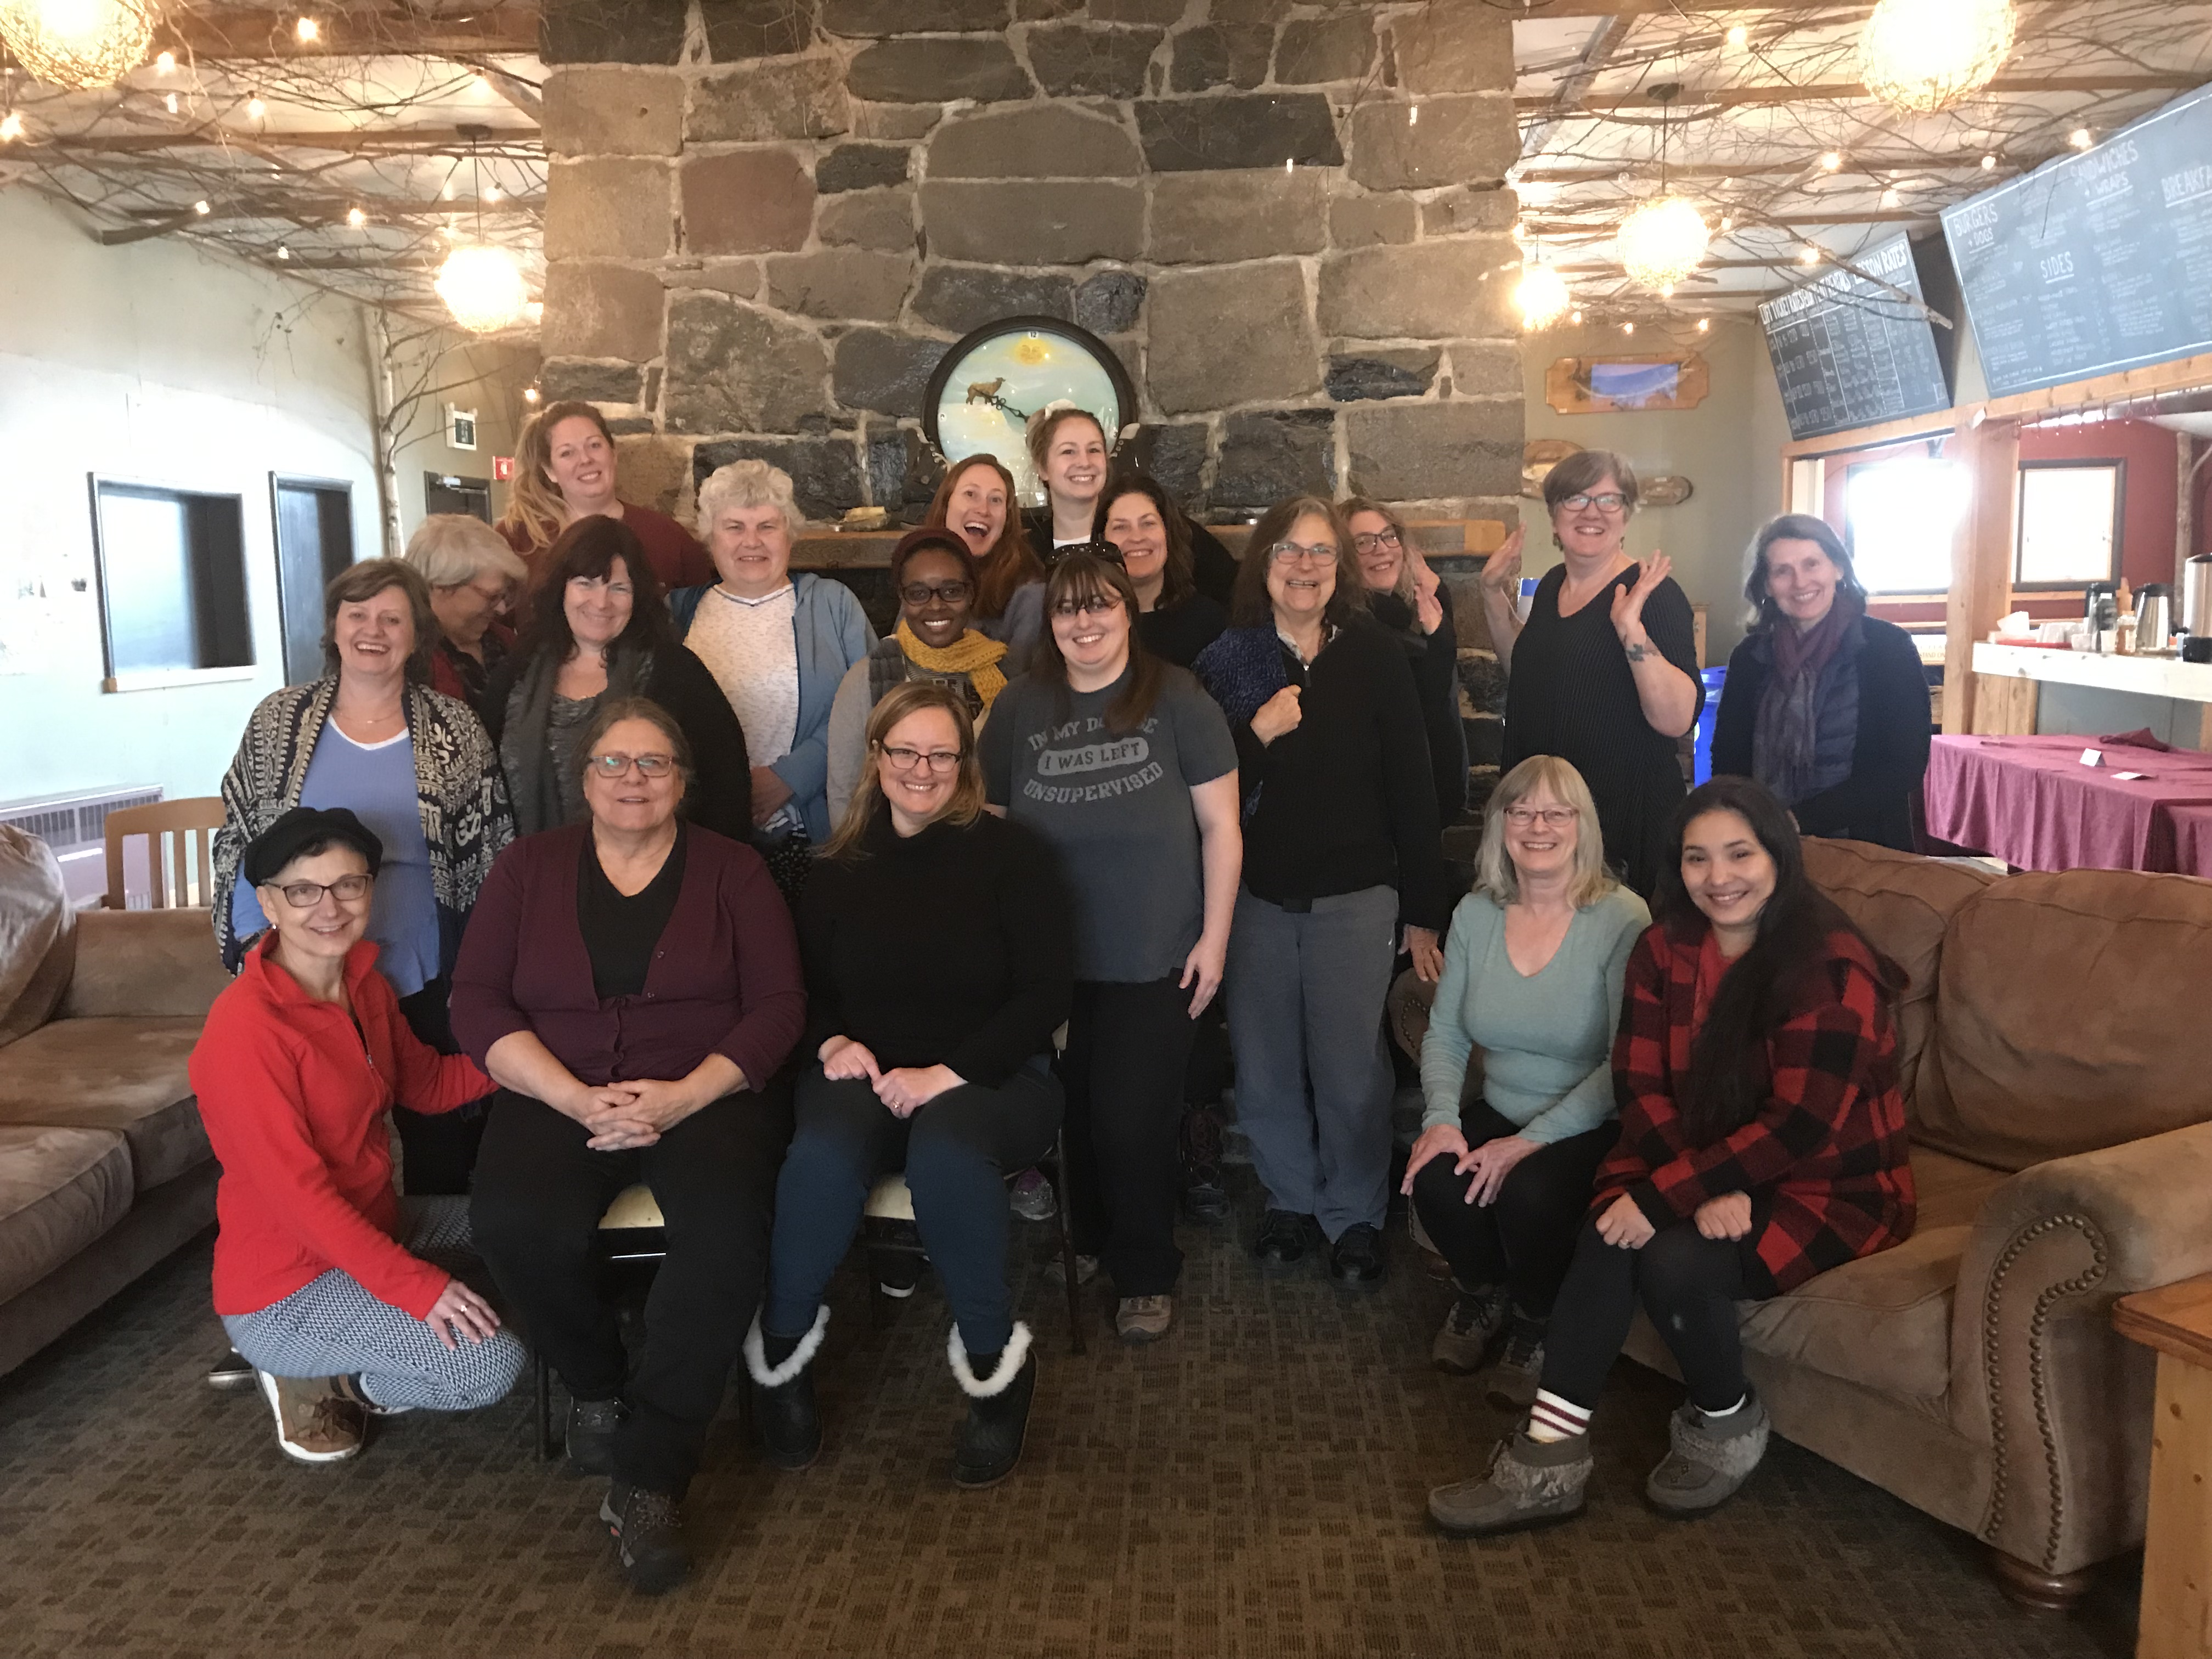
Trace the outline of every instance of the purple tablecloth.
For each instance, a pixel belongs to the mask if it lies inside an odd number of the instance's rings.
[[[1994,854],[2016,867],[2052,871],[2079,867],[2121,868],[2212,875],[2212,754],[2101,745],[2095,738],[2076,734],[2006,737],[1942,736],[1934,739],[1924,787],[1927,829],[1932,837]],[[2080,763],[2083,750],[2103,746],[2106,763],[2094,769]],[[2142,781],[2123,781],[2119,771],[2143,772]]]

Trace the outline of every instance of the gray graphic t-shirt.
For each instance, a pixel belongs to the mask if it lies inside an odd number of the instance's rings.
[[[1042,835],[1058,851],[1075,904],[1078,979],[1136,983],[1176,976],[1203,928],[1203,890],[1200,836],[1189,790],[1236,770],[1236,751],[1224,714],[1188,672],[1170,666],[1152,713],[1137,729],[1119,736],[1107,729],[1106,713],[1120,686],[1087,694],[1068,691],[1063,712],[1060,687],[1018,678],[996,699],[979,744],[989,799]]]

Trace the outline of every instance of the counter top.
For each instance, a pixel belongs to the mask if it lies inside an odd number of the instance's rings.
[[[2120,655],[1978,642],[1973,647],[1972,666],[1978,674],[2102,689],[2212,704],[2212,665],[2185,663],[2174,657]]]

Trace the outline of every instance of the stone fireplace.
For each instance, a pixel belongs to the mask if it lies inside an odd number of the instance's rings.
[[[1510,306],[1515,199],[1502,178],[1517,154],[1509,15],[1474,0],[1395,4],[1231,0],[546,0],[544,126],[548,149],[544,394],[600,404],[620,434],[625,495],[687,513],[696,479],[729,459],[762,456],[790,471],[813,518],[871,503],[912,514],[933,490],[940,466],[919,433],[921,391],[947,347],[975,326],[1018,313],[1070,319],[1108,342],[1137,386],[1145,423],[1137,453],[1201,515],[1234,517],[1299,489],[1358,490],[1412,505],[1417,515],[1514,519],[1522,436],[1520,350]]]

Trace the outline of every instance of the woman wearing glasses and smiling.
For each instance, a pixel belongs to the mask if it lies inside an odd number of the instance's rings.
[[[1663,866],[1670,814],[1686,792],[1677,748],[1702,711],[1705,693],[1696,662],[1693,614],[1662,554],[1639,566],[1622,546],[1638,499],[1637,475],[1625,459],[1611,452],[1586,449],[1561,462],[1545,477],[1544,497],[1564,562],[1543,577],[1525,624],[1516,611],[1523,532],[1518,529],[1484,568],[1481,589],[1494,648],[1510,673],[1503,763],[1508,769],[1532,754],[1556,754],[1577,769],[1595,799],[1607,856],[1634,890],[1649,896]]]
[[[973,724],[980,727],[1006,683],[1008,647],[970,627],[978,587],[975,560],[961,535],[945,527],[923,527],[906,534],[894,549],[890,567],[891,586],[900,602],[899,620],[891,636],[878,641],[844,674],[831,707],[827,732],[827,799],[831,819],[840,823],[870,762],[866,734],[871,712],[893,688],[913,680],[945,684],[961,696]]]
[[[1177,1143],[1194,1027],[1222,981],[1241,853],[1237,808],[1236,750],[1220,711],[1187,672],[1159,661],[1134,636],[1137,597],[1126,571],[1094,553],[1066,553],[1046,585],[1047,631],[1030,672],[1004,693],[980,745],[989,799],[1055,848],[1075,902],[1075,988],[1061,1075],[1066,1089],[1071,1204],[1079,1277],[1103,1266],[1116,1287],[1116,1332],[1127,1342],[1152,1342],[1169,1332],[1182,1259],[1173,1231],[1182,1185]]]
[[[1402,520],[1392,508],[1364,497],[1352,497],[1340,508],[1352,540],[1370,613],[1402,643],[1413,669],[1425,722],[1441,820],[1447,827],[1457,822],[1466,810],[1469,759],[1460,704],[1456,636],[1449,593],[1413,546]]]
[[[1236,902],[1227,1008],[1237,1073],[1237,1115],[1249,1135],[1267,1209],[1254,1251],[1266,1268],[1287,1268],[1305,1260],[1316,1226],[1331,1243],[1331,1275],[1346,1288],[1370,1288],[1384,1277],[1382,1231],[1389,1195],[1391,1067],[1382,1046],[1381,1017],[1397,952],[1409,950],[1418,975],[1433,982],[1442,966],[1437,939],[1449,921],[1449,902],[1430,759],[1413,676],[1404,653],[1360,605],[1360,574],[1341,516],[1328,500],[1302,495],[1277,505],[1255,526],[1238,579],[1231,628],[1198,658],[1197,673],[1228,716],[1237,746],[1244,808],[1243,885]]]
[[[583,732],[575,759],[588,819],[517,841],[487,878],[454,973],[453,1025],[465,1048],[498,1085],[480,1157],[471,1212],[479,1250],[570,1394],[568,1455],[578,1471],[614,1477],[599,1516],[612,1528],[629,1583],[644,1591],[668,1589],[688,1571],[678,1512],[763,1288],[775,1173],[790,1131],[788,1105],[772,1083],[802,1031],[805,1003],[792,920],[757,852],[678,816],[694,780],[692,754],[680,726],[653,702],[629,697],[604,704]],[[647,1310],[642,1354],[629,1364],[595,1242],[599,1218],[617,1193],[643,1181],[665,1218],[667,1248]]]

